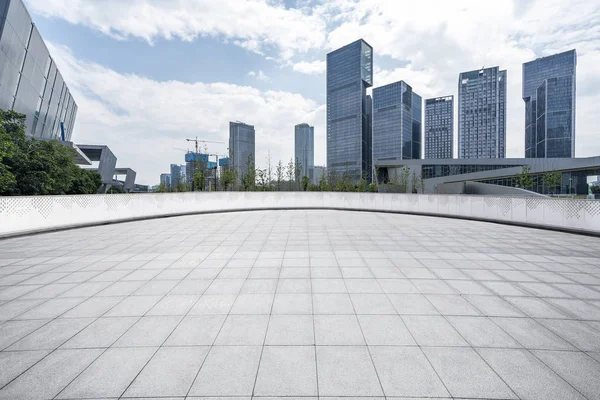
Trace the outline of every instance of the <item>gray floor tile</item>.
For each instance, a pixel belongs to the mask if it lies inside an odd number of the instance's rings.
[[[481,315],[468,301],[466,301],[461,295],[426,295],[426,297],[442,315]]]
[[[600,321],[600,307],[597,307],[583,300],[577,299],[548,299],[548,301],[578,318],[585,320],[593,320]]]
[[[269,346],[264,348],[257,377],[254,393],[255,396],[317,396],[317,382],[315,352],[314,347],[310,346]]]
[[[190,391],[190,396],[251,396],[258,368],[261,352],[261,346],[216,346],[211,349]]]
[[[165,343],[166,346],[193,346],[212,345],[225,321],[226,315],[201,315],[197,316],[187,315],[180,323],[177,327],[171,334]]]
[[[527,349],[566,350],[576,350],[573,346],[556,335],[539,323],[534,320],[525,318],[492,318],[495,323]]]
[[[265,344],[268,345],[315,345],[313,320],[313,316],[309,315],[273,315],[270,319]]]
[[[148,311],[146,315],[150,316],[157,315],[185,315],[195,303],[199,300],[200,296],[192,295],[166,295]]]
[[[439,315],[439,313],[424,295],[418,294],[389,294],[388,296],[397,311],[399,315]]]
[[[450,323],[472,347],[486,347],[509,348],[521,348],[521,345],[509,335],[495,324],[487,317],[454,316],[446,318]]]
[[[52,353],[0,390],[0,399],[15,400],[23,399],[24,400],[49,399],[53,398],[82,371],[100,355],[103,350],[95,349],[80,349],[76,350],[57,350]]]
[[[248,279],[244,284],[241,290],[240,294],[272,294],[276,293],[278,280],[276,279]]]
[[[190,309],[189,314],[192,315],[215,314],[228,314],[236,298],[236,295],[203,295],[194,306]]]
[[[576,390],[527,351],[521,350],[491,349],[478,349],[479,353],[491,367],[509,386],[520,398],[539,400],[566,399],[585,399]]]
[[[85,328],[61,346],[64,348],[96,348],[109,347],[127,331],[134,324],[138,321],[138,317],[104,317],[98,319]]]
[[[185,396],[188,392],[209,350],[208,346],[201,347],[165,347],[158,350],[158,351],[131,384],[124,394],[125,397],[134,397],[151,396],[155,397],[170,396]]]
[[[520,310],[529,316],[535,318],[565,318],[569,316],[560,311],[546,302],[538,298],[528,297],[511,297],[506,300],[515,305]]]
[[[215,342],[216,345],[263,345],[269,319],[269,315],[230,315],[227,318]]]
[[[309,294],[300,294],[276,293],[272,311],[273,314],[312,314],[312,296]]]
[[[383,392],[380,384],[369,353],[365,346],[317,346],[317,365],[319,392],[319,396],[383,396]]]
[[[17,319],[49,319],[57,317],[84,301],[84,298],[57,298],[48,300],[36,307],[18,316]]]
[[[358,319],[367,344],[372,346],[377,345],[397,346],[416,345],[416,343],[400,317],[396,315],[359,315]]]
[[[108,287],[97,294],[97,296],[129,296],[141,287],[147,282],[145,281],[120,281],[112,284]]]
[[[157,348],[147,347],[142,348],[125,348],[121,349],[113,348],[107,350],[60,393],[57,398],[62,399],[104,397],[120,397],[155,352]]]
[[[206,290],[212,282],[211,280],[197,280],[185,279],[174,286],[172,290],[167,293],[174,295],[200,295],[204,294]]]
[[[526,315],[501,298],[496,296],[484,296],[468,295],[464,297],[473,305],[480,310],[482,314],[486,316],[505,317],[522,317]]]
[[[600,331],[583,322],[571,320],[549,319],[540,319],[539,322],[559,336],[579,349],[583,351],[596,351],[600,352]]]
[[[125,297],[93,297],[84,301],[61,316],[63,318],[76,318],[99,317],[106,313],[122,301]]]
[[[377,279],[384,292],[390,294],[420,294],[419,290],[407,279]]]
[[[371,347],[370,351],[384,392],[387,397],[393,396],[412,397],[440,397],[449,396],[448,392],[427,359],[419,348],[413,347],[393,347],[382,346],[378,347]]]
[[[79,319],[56,319],[52,321],[26,336],[9,347],[8,350],[52,350],[57,348],[88,325],[94,320],[86,317]]]
[[[344,279],[345,284],[348,291],[348,293],[362,293],[379,294],[383,293],[383,291],[376,279]]]
[[[39,328],[43,325],[49,322],[49,320],[26,320],[20,321],[10,321],[0,324],[0,350],[2,350]]]
[[[160,347],[175,328],[182,318],[181,316],[153,316],[149,317],[142,317],[112,346],[119,347],[159,346]]]
[[[339,294],[312,294],[313,302],[314,314],[354,314],[354,308],[352,303],[348,294],[343,293]]]
[[[419,345],[424,346],[467,346],[467,343],[459,334],[443,317],[437,316],[402,316],[403,320]]]
[[[380,314],[397,314],[396,310],[388,299],[387,295],[383,294],[351,294],[350,297],[355,309],[356,314],[365,314],[369,315]]]
[[[541,359],[544,363],[586,397],[595,400],[600,399],[600,363],[592,359],[584,353],[578,352],[552,351],[533,351],[534,355]]]
[[[364,345],[365,343],[361,329],[356,316],[352,315],[314,315],[315,340],[317,345]]]
[[[274,298],[274,294],[240,294],[237,298],[230,312],[232,314],[270,314]]]
[[[424,348],[423,350],[431,363],[439,375],[452,396],[459,397],[498,398],[505,399],[518,398],[514,393],[482,359],[473,349],[467,348]]]
[[[326,279],[311,279],[312,293],[321,293],[325,294],[338,293],[342,294],[348,292],[348,289],[347,289],[343,279],[333,278]]]
[[[26,370],[50,353],[50,350],[41,350],[39,351],[22,351],[0,352],[0,388],[4,386],[17,377]]]
[[[156,305],[161,298],[161,296],[129,296],[105,314],[105,316],[111,317],[124,316],[144,316],[150,309]]]

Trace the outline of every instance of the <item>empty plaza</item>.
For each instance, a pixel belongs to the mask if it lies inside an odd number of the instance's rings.
[[[323,210],[280,210],[194,215],[97,226],[0,240],[0,399],[160,399],[341,398],[600,399],[600,240],[596,237],[468,220],[384,213]]]

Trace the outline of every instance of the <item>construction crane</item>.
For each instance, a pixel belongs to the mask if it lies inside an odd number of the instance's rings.
[[[199,143],[204,143],[204,153],[207,154],[207,158],[209,156],[207,147],[206,143],[219,143],[223,144],[226,142],[216,141],[202,140],[197,137],[194,139],[185,138],[187,142],[194,142],[195,144],[195,161],[193,165],[193,175],[194,173],[195,175],[197,166],[199,153],[198,149]],[[192,179],[192,190],[194,190],[194,183]],[[217,157],[217,168],[218,166],[218,155]],[[215,181],[216,179],[216,168],[215,170]],[[209,185],[209,189],[210,191],[210,187]]]

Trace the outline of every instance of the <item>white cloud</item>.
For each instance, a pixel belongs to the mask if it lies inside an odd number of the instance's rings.
[[[293,65],[293,70],[301,73],[308,74],[323,74],[326,69],[326,62],[323,60],[318,60],[311,62],[304,62],[306,61],[299,62]]]
[[[253,71],[249,71],[247,75],[250,76],[254,77],[258,80],[263,81],[267,81],[265,82],[272,80],[261,70],[256,71],[258,72]]]
[[[173,149],[189,147],[184,138],[197,136],[202,139],[225,142],[221,144],[209,144],[209,152],[227,154],[228,121],[239,120],[255,125],[257,160],[258,166],[263,166],[269,150],[274,163],[279,159],[288,160],[293,154],[293,135],[295,123],[306,122],[316,125],[317,141],[323,141],[316,146],[316,159],[324,162],[324,106],[297,94],[279,91],[261,91],[252,87],[223,83],[187,83],[176,81],[159,82],[134,74],[121,74],[95,63],[76,59],[68,48],[49,43],[49,48],[78,104],[79,110],[73,136],[75,143],[98,144],[107,144],[118,158],[118,165],[132,168],[138,172],[138,182],[151,184],[158,183],[159,173],[168,172],[170,163],[183,163],[183,152]]]
[[[325,38],[325,27],[321,19],[298,9],[285,8],[281,2],[265,0],[90,0],[27,0],[28,8],[41,15],[65,19],[71,23],[85,25],[118,39],[141,38],[151,43],[158,38],[172,39],[176,37],[188,41],[192,40],[203,34],[231,41],[237,45],[260,54],[272,47],[278,49],[280,58],[288,59],[295,55],[323,45]]]

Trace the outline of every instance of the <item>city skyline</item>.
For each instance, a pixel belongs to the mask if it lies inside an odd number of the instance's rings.
[[[252,4],[235,30],[222,33],[220,15],[240,15],[240,8],[225,6],[211,15],[212,23],[190,24],[191,20],[208,21],[187,2],[166,8],[151,0],[142,0],[152,18],[125,25],[121,22],[136,12],[129,3],[118,3],[119,12],[108,15],[97,11],[97,5],[90,3],[88,8],[63,12],[59,2],[26,0],[26,6],[60,69],[79,108],[73,139],[85,143],[109,143],[124,165],[135,166],[141,183],[155,183],[171,162],[182,163],[181,154],[172,147],[183,147],[183,138],[197,135],[208,140],[228,141],[228,121],[238,119],[254,124],[257,131],[257,165],[264,165],[269,150],[273,160],[289,160],[293,155],[293,126],[304,121],[315,127],[315,164],[325,164],[325,53],[363,36],[374,48],[374,84],[378,86],[402,80],[410,83],[423,98],[455,94],[457,73],[495,64],[507,69],[510,75],[507,102],[507,157],[522,157],[524,153],[524,104],[521,98],[521,75],[522,63],[570,49],[577,48],[577,156],[600,155],[594,108],[599,94],[594,72],[600,57],[596,39],[589,36],[589,21],[598,11],[598,5],[583,2],[569,5],[532,2],[525,6],[518,2],[484,5],[474,2],[443,4],[434,13],[424,4],[412,4],[412,15],[427,23],[416,24],[400,17],[401,2],[377,1],[362,6],[345,1],[317,6],[287,1],[276,6]],[[254,10],[262,6],[260,15],[270,16],[268,23],[258,24]],[[211,152],[226,153],[224,145],[211,147]],[[326,15],[339,15],[338,19],[325,25]],[[280,24],[289,35],[277,34]],[[203,62],[209,53],[211,63]],[[494,13],[492,21],[484,16]],[[555,33],[569,31],[569,36]],[[174,15],[190,15],[186,19]],[[258,31],[243,28],[254,26]]]

